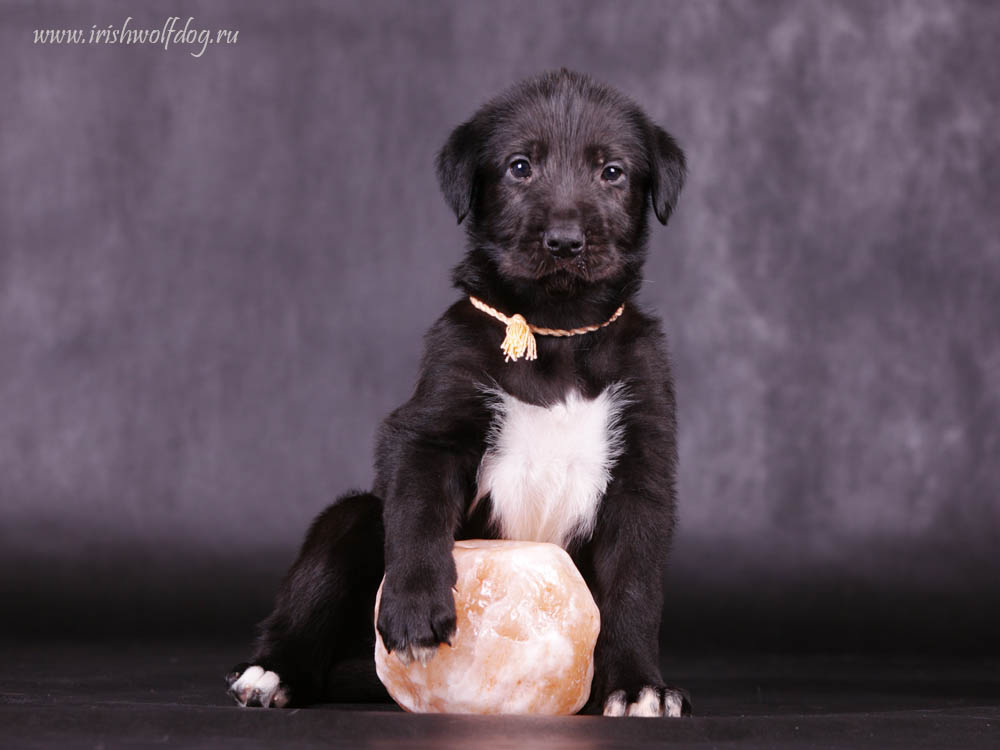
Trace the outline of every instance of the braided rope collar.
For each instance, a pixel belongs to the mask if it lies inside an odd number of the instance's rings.
[[[537,348],[534,335],[565,337],[594,332],[611,324],[621,316],[625,307],[624,303],[603,323],[570,329],[552,329],[529,324],[523,316],[518,314],[509,317],[470,294],[469,299],[473,306],[506,325],[506,335],[500,349],[505,353],[505,362],[516,361],[523,356],[527,360],[537,360]]]

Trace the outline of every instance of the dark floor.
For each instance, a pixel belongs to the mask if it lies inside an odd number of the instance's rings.
[[[676,659],[667,671],[672,681],[691,690],[697,717],[680,720],[639,719],[424,716],[406,714],[391,706],[322,706],[299,710],[240,709],[224,693],[222,675],[239,654],[239,644],[220,645],[167,643],[95,644],[29,644],[9,643],[0,648],[0,748],[224,747],[241,748],[396,746],[486,748],[637,747],[669,744],[690,747],[865,748],[907,747],[1000,748],[1000,660],[846,656],[688,656]]]

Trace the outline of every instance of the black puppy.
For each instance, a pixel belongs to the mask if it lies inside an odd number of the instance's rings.
[[[672,138],[623,95],[584,76],[564,70],[528,80],[491,101],[453,132],[436,160],[440,184],[460,223],[465,219],[470,249],[452,276],[462,295],[430,329],[414,396],[385,420],[378,435],[374,492],[344,495],[314,521],[298,558],[281,586],[274,610],[262,624],[254,656],[229,674],[230,693],[243,705],[281,706],[334,698],[347,663],[373,663],[373,598],[384,572],[385,581],[377,627],[387,649],[406,659],[428,659],[455,630],[453,541],[468,538],[504,538],[552,542],[568,549],[595,597],[602,617],[589,710],[611,715],[676,716],[689,710],[682,692],[664,685],[657,660],[663,571],[674,521],[676,448],[674,390],[661,326],[634,303],[646,250],[648,207],[666,224],[685,178],[685,157]],[[518,314],[529,324],[573,335],[538,332],[531,343]]]

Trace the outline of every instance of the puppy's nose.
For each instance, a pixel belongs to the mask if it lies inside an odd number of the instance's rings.
[[[551,254],[561,258],[569,258],[578,256],[584,250],[584,236],[580,227],[575,225],[566,225],[551,228],[544,233],[543,240],[545,246]]]

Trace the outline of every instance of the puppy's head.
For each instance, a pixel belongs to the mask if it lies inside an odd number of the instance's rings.
[[[532,282],[552,292],[573,292],[599,283],[624,281],[637,274],[644,253],[649,205],[664,225],[675,206],[685,176],[685,156],[672,138],[623,95],[582,75],[564,70],[524,81],[483,106],[471,119],[454,130],[437,158],[440,185],[459,222],[465,221],[473,249],[486,253],[499,275],[511,281]]]

